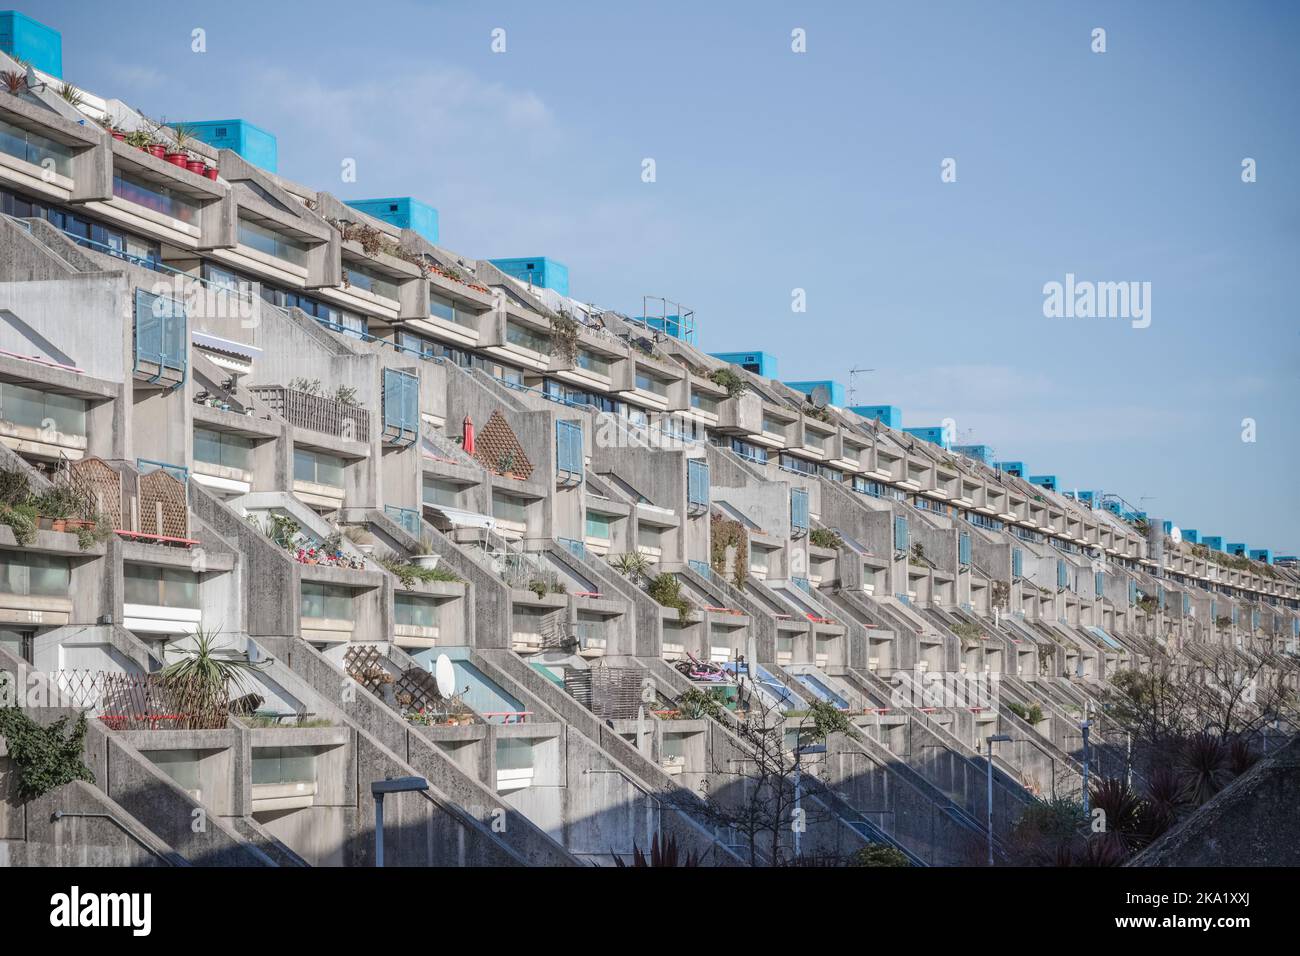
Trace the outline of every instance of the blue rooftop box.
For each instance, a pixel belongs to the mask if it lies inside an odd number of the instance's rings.
[[[890,428],[901,429],[902,412],[900,408],[890,405],[872,406],[868,405],[850,406],[849,410],[867,419],[875,419]]]
[[[827,391],[829,403],[838,407],[844,407],[845,399],[845,393],[843,385],[832,380],[808,380],[804,381],[787,381],[783,383],[788,387],[811,396],[815,389],[824,386]]]
[[[937,445],[945,449],[949,447],[949,438],[942,426],[925,426],[923,427],[910,427],[901,429],[906,433],[922,439],[923,440]]]
[[[1247,544],[1238,542],[1240,543],[1227,543],[1224,548],[1229,555],[1240,556],[1246,556],[1248,552]]]
[[[993,452],[991,447],[984,445],[958,445],[951,448],[954,452],[979,461],[987,465],[991,465]]]
[[[1024,478],[1025,472],[1023,462],[1014,461],[997,462],[997,467],[1006,474],[1016,477]]]
[[[1201,538],[1201,544],[1210,549],[1219,551],[1223,551],[1223,538],[1220,536],[1210,536],[1208,535]]]
[[[245,120],[237,119],[212,121],[193,121],[180,124],[191,129],[196,139],[219,149],[230,149],[254,165],[272,173],[277,172],[278,150],[276,136]]]
[[[1096,508],[1101,497],[1099,492],[1088,490],[1076,492],[1076,500],[1080,503],[1092,509]]]
[[[1198,543],[1198,531],[1195,529],[1182,529],[1181,533],[1183,541],[1192,544]]]
[[[1268,564],[1272,564],[1272,554],[1271,549],[1251,549],[1248,553],[1251,559]]]
[[[59,32],[30,17],[16,11],[0,11],[0,50],[28,62],[38,70],[55,77],[62,78],[61,36]]]
[[[1048,490],[1052,491],[1056,491],[1058,487],[1057,481],[1057,477],[1053,475],[1037,475],[1033,476],[1029,476],[1028,481],[1033,484],[1043,487]]]
[[[569,274],[567,266],[547,257],[490,259],[490,262],[504,273],[530,284],[550,289],[565,297],[569,296]]]
[[[727,363],[736,365],[748,371],[766,378],[773,379],[777,378],[777,362],[776,357],[768,353],[756,350],[757,351],[739,352],[709,353],[711,356]]]
[[[437,209],[411,197],[395,197],[393,198],[369,199],[347,201],[347,205],[382,221],[403,229],[410,229],[435,245],[439,237],[439,218]]]

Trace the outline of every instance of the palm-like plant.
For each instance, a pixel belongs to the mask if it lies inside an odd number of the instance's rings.
[[[2,83],[5,91],[13,95],[19,95],[27,91],[28,86],[26,73],[22,71],[13,70],[0,72],[0,83]]]
[[[58,94],[66,103],[75,108],[81,107],[84,103],[84,95],[82,91],[70,82],[63,82],[58,90]]]
[[[192,646],[178,649],[167,648],[167,652],[181,655],[179,659],[165,666],[160,674],[165,687],[185,696],[200,714],[213,717],[222,716],[232,688],[242,694],[247,693],[250,675],[261,670],[266,665],[251,661],[246,654],[238,655],[226,645],[218,644],[220,629],[206,629],[200,626],[191,636]]]
[[[1193,736],[1186,741],[1180,754],[1179,769],[1186,783],[1190,800],[1196,806],[1204,804],[1222,789],[1229,779],[1228,754],[1222,738],[1203,732]]]

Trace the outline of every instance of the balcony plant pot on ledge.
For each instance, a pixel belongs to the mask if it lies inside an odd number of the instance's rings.
[[[156,158],[165,159],[167,155],[167,150],[165,145],[160,143],[155,143],[146,147],[145,151]]]
[[[410,560],[418,567],[430,570],[436,569],[439,563],[441,556],[435,553],[425,553],[412,556]]]
[[[182,169],[188,169],[188,153],[179,152],[167,152],[164,157],[164,160]]]

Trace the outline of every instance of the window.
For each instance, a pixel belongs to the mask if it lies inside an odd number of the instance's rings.
[[[344,460],[335,456],[295,447],[294,452],[294,480],[340,488],[343,488],[343,478]]]
[[[959,538],[959,563],[967,566],[971,564],[971,536],[969,532],[961,532]]]
[[[19,426],[44,429],[47,421],[52,421],[55,430],[64,434],[82,436],[86,435],[86,401],[80,398],[41,391],[25,386],[7,382],[0,382],[0,419]]]
[[[300,267],[306,267],[307,245],[275,231],[241,218],[238,223],[237,242],[264,254],[290,263]]]
[[[651,375],[645,372],[638,370],[635,376],[635,388],[647,391],[666,397],[668,390],[668,383],[660,378]]]
[[[609,540],[611,536],[611,528],[613,519],[611,516],[588,511],[586,515],[585,536],[605,540]]]
[[[247,471],[251,469],[252,440],[238,435],[199,427],[195,427],[193,456],[196,462],[204,462],[224,467]]]
[[[638,546],[661,550],[662,548],[662,530],[658,527],[645,524],[640,524],[638,528]]]
[[[423,503],[429,505],[438,505],[455,508],[460,506],[461,486],[453,482],[426,476],[423,480]]]
[[[271,748],[252,748],[252,785],[278,785],[316,782],[316,755],[311,747],[271,747]]]
[[[200,210],[196,204],[167,187],[147,184],[116,173],[113,179],[113,192],[114,196],[125,201],[187,224],[198,225]]]
[[[493,516],[499,519],[520,524],[525,524],[527,520],[527,500],[516,496],[500,494],[493,494]]]
[[[705,412],[717,414],[719,409],[720,401],[718,398],[695,391],[691,392],[691,406]]]
[[[125,603],[188,609],[199,609],[199,576],[189,570],[127,564],[124,567]]]
[[[319,618],[349,621],[353,620],[353,595],[350,589],[336,586],[304,581],[301,585],[301,616],[309,618]]]
[[[398,284],[394,279],[376,272],[350,263],[344,270],[347,285],[367,291],[375,295],[395,300],[399,300]]]
[[[23,596],[68,596],[70,585],[70,564],[67,559],[49,555],[0,551],[0,592]]]
[[[506,329],[506,341],[510,344],[546,355],[551,353],[551,341],[549,336],[529,328],[508,321]]]
[[[586,349],[581,349],[578,353],[576,365],[581,369],[607,377],[611,374],[611,362],[606,358]]]
[[[436,602],[427,598],[406,594],[396,594],[395,599],[395,623],[402,626],[410,626],[428,628],[436,627]]]
[[[896,516],[894,519],[894,546],[897,551],[907,551],[909,546],[909,531],[907,518],[902,516]]]
[[[34,636],[33,632],[7,629],[0,629],[0,647],[21,660],[29,664],[33,663],[33,644]]]
[[[45,160],[53,160],[53,172],[66,177],[72,177],[71,165],[72,153],[68,147],[47,138],[0,120],[0,151],[36,166],[42,166]]]

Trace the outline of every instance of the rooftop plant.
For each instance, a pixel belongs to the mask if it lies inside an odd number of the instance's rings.
[[[693,610],[693,605],[686,596],[681,593],[681,584],[675,575],[666,572],[658,575],[649,581],[646,587],[646,591],[656,602],[665,607],[673,608],[678,611],[679,622],[690,623]]]
[[[7,93],[13,95],[20,95],[28,90],[27,75],[24,71],[11,70],[0,72],[0,82]]]
[[[844,542],[840,535],[831,529],[823,528],[814,528],[809,534],[809,538],[812,544],[819,547],[835,550],[842,548]]]
[[[710,381],[725,389],[729,398],[734,398],[748,390],[748,384],[744,378],[728,367],[713,369],[707,376]]]
[[[408,560],[390,557],[381,560],[382,567],[397,576],[403,589],[411,591],[416,583],[445,582],[459,583],[461,579],[452,571],[440,565],[432,568],[416,565]]]
[[[251,660],[246,652],[241,656],[228,649],[229,645],[218,644],[220,629],[200,626],[182,646],[168,645],[164,653],[176,655],[177,659],[164,667],[160,673],[164,686],[181,693],[194,703],[201,714],[213,714],[227,705],[232,689],[242,694],[248,692],[251,675],[263,669],[264,665]]]

